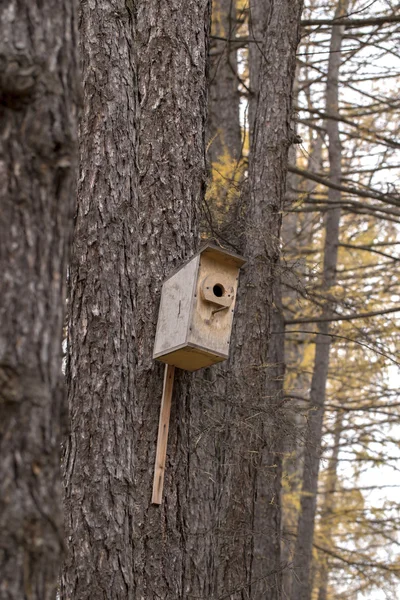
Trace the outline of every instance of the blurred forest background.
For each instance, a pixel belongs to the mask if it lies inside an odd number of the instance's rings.
[[[400,55],[399,5],[395,2],[363,0],[306,0],[302,18],[301,42],[298,49],[294,94],[295,144],[289,152],[289,171],[282,229],[280,274],[285,331],[285,403],[296,433],[289,439],[284,456],[282,546],[288,568],[284,574],[284,599],[347,600],[398,598],[400,593],[399,510],[400,469],[399,380],[399,322],[394,313],[399,310],[400,138]],[[254,87],[251,80],[252,62],[268,60],[259,47],[257,5],[237,0],[215,0],[213,6],[210,122],[208,153],[212,162],[212,181],[206,197],[205,230],[233,249],[240,247],[236,228],[245,194]],[[311,570],[312,586],[308,596],[297,590],[292,568]],[[297,535],[304,535],[311,532],[312,555],[307,566]],[[317,496],[316,511],[312,504],[314,492]]]

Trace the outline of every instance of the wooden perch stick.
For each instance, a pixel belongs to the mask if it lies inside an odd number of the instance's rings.
[[[166,364],[165,368],[163,389],[160,413],[156,456],[154,474],[152,500],[152,504],[161,505],[164,482],[165,467],[168,435],[170,417],[171,403],[173,389],[175,366]]]

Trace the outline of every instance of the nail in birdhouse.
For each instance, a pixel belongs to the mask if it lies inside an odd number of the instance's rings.
[[[238,287],[239,269],[246,261],[241,257],[211,245],[207,245],[163,284],[153,358],[185,370],[194,371],[222,361],[228,358],[234,311]]]

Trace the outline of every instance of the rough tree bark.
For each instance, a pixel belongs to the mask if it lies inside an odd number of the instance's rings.
[[[81,167],[73,258],[71,268],[71,302],[67,367],[71,429],[64,456],[69,553],[63,575],[62,598],[74,599],[105,598],[122,599],[183,598],[198,585],[204,585],[198,573],[208,549],[197,542],[196,527],[201,523],[190,500],[199,490],[196,476],[197,458],[191,426],[197,419],[196,399],[191,397],[188,376],[178,375],[170,429],[169,457],[162,507],[150,506],[163,368],[151,360],[162,280],[185,258],[191,256],[198,242],[198,209],[204,192],[205,160],[206,73],[209,18],[209,0],[150,0],[140,3],[100,0],[96,3],[82,3],[80,20],[85,108],[81,124]],[[191,531],[195,540],[189,550]]]
[[[208,153],[212,164],[226,153],[232,158],[238,160],[241,155],[241,132],[239,116],[239,83],[237,71],[237,52],[230,42],[214,39],[212,43],[211,51],[210,82],[208,125],[208,135],[210,142]],[[235,37],[236,25],[236,0],[214,0],[212,14],[212,31],[214,35],[226,38],[230,40]]]
[[[318,334],[316,338],[315,360],[310,393],[310,408],[308,419],[308,430],[304,456],[304,465],[301,503],[293,565],[292,600],[310,600],[312,592],[311,570],[313,541],[317,500],[318,478],[321,453],[325,397],[329,363],[330,342],[329,331],[330,325],[327,321],[318,324]],[[321,289],[326,293],[326,304],[322,314],[326,318],[332,315],[333,304],[329,291],[335,283],[339,240],[340,208],[336,208],[328,212],[326,223],[326,235]],[[328,67],[326,99],[327,114],[339,116],[339,73],[341,61],[341,47],[344,30],[343,26],[333,26]],[[341,147],[338,120],[328,119],[326,123],[329,145],[330,182],[341,185]],[[328,201],[340,205],[341,191],[329,189]],[[347,8],[347,0],[339,0],[335,14],[335,18],[342,16]]]
[[[281,217],[284,202],[288,152],[291,142],[292,93],[302,0],[265,3],[258,25],[263,43],[258,47],[261,57],[254,86],[257,90],[249,162],[248,200],[243,250],[248,262],[242,276],[230,365],[225,419],[227,426],[222,446],[225,469],[223,480],[225,495],[221,505],[220,528],[221,557],[220,586],[230,598],[281,599],[280,522],[281,458],[283,433],[281,416],[283,377],[283,329],[282,314],[276,294],[279,271]]]
[[[5,599],[54,600],[63,547],[62,508],[60,457],[62,415],[65,411],[62,375],[62,338],[65,298],[66,267],[73,219],[76,155],[76,116],[78,88],[74,2],[50,0],[44,3],[38,0],[22,3],[5,0],[0,7],[0,267],[1,277],[0,300],[0,598]]]

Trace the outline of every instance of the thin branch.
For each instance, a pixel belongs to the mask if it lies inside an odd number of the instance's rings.
[[[383,194],[379,192],[367,192],[363,190],[347,186],[335,184],[328,180],[311,172],[304,169],[300,169],[292,165],[288,165],[288,170],[293,173],[299,175],[316,182],[329,188],[335,189],[340,191],[361,197],[376,199],[383,202],[396,206],[400,206],[400,199],[398,200],[391,196]]]
[[[395,307],[390,309],[378,311],[373,311],[365,313],[361,313],[353,315],[346,315],[334,317],[327,318],[323,317],[308,317],[297,319],[291,319],[285,320],[285,324],[288,325],[303,323],[333,322],[334,321],[346,321],[365,318],[398,312],[400,311],[400,307]]]
[[[379,250],[376,250],[373,246],[363,245],[358,245],[343,243],[339,243],[339,246],[345,248],[366,251],[380,255],[390,259],[394,261],[396,261],[400,260],[400,258],[392,256],[386,253]]]
[[[341,17],[336,19],[306,19],[301,21],[301,25],[305,27],[314,26],[321,26],[325,25],[332,26],[345,26],[346,29],[351,28],[357,28],[366,26],[381,25],[392,23],[400,23],[400,15],[388,15],[383,17],[376,17],[356,19],[346,18]]]
[[[341,339],[358,345],[365,348],[370,351],[379,355],[388,360],[400,368],[400,362],[397,361],[389,355],[373,347],[358,340],[349,337],[331,333],[322,333],[318,331],[298,330],[290,330],[286,331],[275,331],[271,332],[271,335],[280,335],[284,334],[289,335],[294,333],[297,334],[303,334],[319,336],[332,337],[337,339]]]

